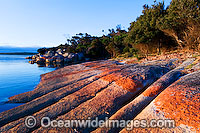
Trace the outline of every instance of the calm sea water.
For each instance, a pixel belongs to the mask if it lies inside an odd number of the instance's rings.
[[[8,110],[17,106],[18,106],[22,104],[5,104],[9,97],[25,92],[33,90],[39,82],[40,80],[40,75],[51,71],[55,70],[55,68],[39,67],[35,64],[30,64],[27,62],[29,61],[24,58],[28,56],[29,55],[0,55],[0,112],[2,112],[6,110]]]

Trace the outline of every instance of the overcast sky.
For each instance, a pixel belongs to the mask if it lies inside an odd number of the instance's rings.
[[[98,36],[103,35],[102,30],[106,30],[110,28],[115,28],[119,24],[126,29],[130,26],[130,22],[134,21],[141,13],[143,8],[141,7],[145,4],[152,5],[154,0],[0,0],[0,46],[9,46],[32,47],[37,46],[41,47],[46,46],[44,47],[56,46],[62,43],[64,44],[67,36],[71,36],[77,33],[87,33]],[[170,5],[169,4],[171,0],[165,0],[166,5]]]

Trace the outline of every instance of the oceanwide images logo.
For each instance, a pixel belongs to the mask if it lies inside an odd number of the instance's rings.
[[[134,128],[174,128],[175,126],[175,122],[176,121],[167,119],[165,120],[162,119],[158,120],[152,120],[148,121],[144,119],[140,120],[112,120],[107,117],[106,116],[105,120],[99,120],[99,118],[97,116],[95,119],[91,119],[89,116],[87,120],[60,120],[62,119],[56,120],[52,120],[48,117],[43,117],[38,125],[39,124],[44,128],[74,128],[78,127],[83,128],[99,128],[97,127],[103,128],[101,127],[110,128],[125,128],[125,126],[127,130],[131,130]],[[36,119],[32,116],[28,116],[25,120],[25,125],[29,128],[33,128],[35,127],[37,123]]]

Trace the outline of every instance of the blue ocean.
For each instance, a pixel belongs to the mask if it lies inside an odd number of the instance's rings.
[[[35,64],[29,64],[27,59],[24,58],[30,55],[0,55],[0,112],[2,112],[18,106],[22,104],[10,104],[5,102],[9,100],[8,99],[9,97],[25,92],[33,90],[36,87],[40,80],[40,75],[55,70],[55,68],[39,67]]]

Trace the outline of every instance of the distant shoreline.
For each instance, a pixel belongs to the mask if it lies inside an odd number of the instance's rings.
[[[38,53],[25,52],[14,52],[12,53],[0,53],[0,55],[33,55]]]

